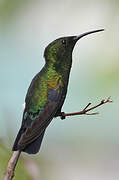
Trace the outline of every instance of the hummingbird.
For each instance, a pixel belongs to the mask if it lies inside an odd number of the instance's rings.
[[[39,151],[46,129],[52,120],[54,118],[59,116],[63,119],[62,107],[64,103],[66,97],[69,80],[70,71],[72,66],[72,53],[75,45],[78,40],[87,35],[105,30],[100,28],[99,30],[95,30],[87,32],[77,36],[73,36],[63,37],[57,39],[52,42],[46,47],[44,52],[45,64],[41,71],[34,77],[28,89],[25,100],[25,106],[22,120],[21,127],[18,133],[12,149],[14,151],[21,151],[25,152],[29,154],[35,154]]]

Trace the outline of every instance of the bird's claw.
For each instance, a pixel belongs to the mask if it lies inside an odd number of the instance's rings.
[[[66,117],[64,112],[61,112],[61,118],[62,120],[66,119]]]

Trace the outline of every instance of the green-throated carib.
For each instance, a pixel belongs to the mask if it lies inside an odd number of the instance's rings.
[[[78,40],[84,36],[101,31],[103,31],[103,29],[98,29],[100,30],[90,31],[85,33],[78,36],[74,36],[64,37],[57,39],[48,45],[45,50],[44,55],[45,61],[45,65],[42,69],[33,79],[28,90],[25,101],[25,107],[23,115],[22,124],[13,146],[13,151],[17,151],[18,150],[26,152],[30,154],[34,154],[38,152],[39,151],[44,134],[47,127],[53,118],[62,115],[61,111],[67,92],[67,90],[69,78],[72,62],[72,52],[75,45]]]

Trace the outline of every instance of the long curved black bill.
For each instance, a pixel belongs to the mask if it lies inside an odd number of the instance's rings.
[[[97,32],[104,31],[104,29],[98,29],[100,30],[95,30],[84,33],[78,36],[76,36],[75,35],[74,40],[76,40],[76,41],[85,36],[89,34],[96,33]]]

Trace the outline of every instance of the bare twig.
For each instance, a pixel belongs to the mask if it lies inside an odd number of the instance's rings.
[[[21,153],[21,151],[14,151],[8,163],[8,166],[5,173],[5,177],[4,180],[12,180],[13,176],[14,178],[14,173],[17,162]]]
[[[90,103],[89,102],[87,106],[86,104],[86,106],[82,111],[78,112],[70,113],[66,113],[62,112],[61,115],[61,119],[65,119],[67,115],[68,116],[82,115],[93,115],[100,114],[98,112],[94,113],[86,113],[102,105],[107,103],[111,103],[113,101],[109,98],[112,98],[110,97],[105,100],[103,100],[98,104],[90,108],[87,108],[92,104]]]

